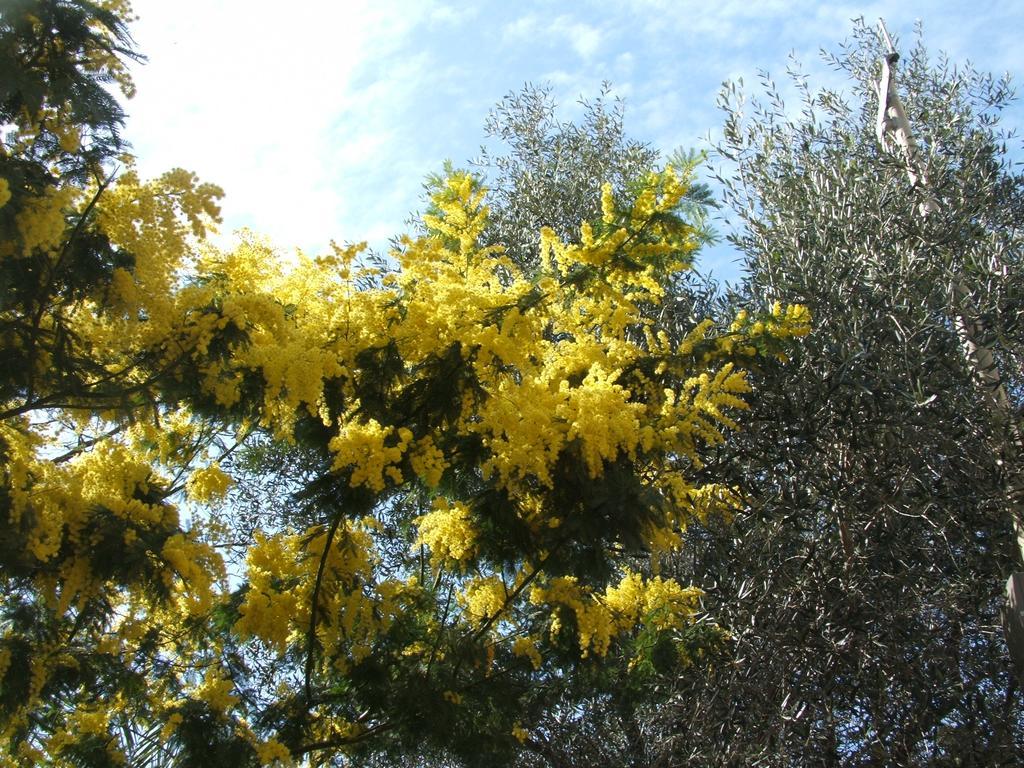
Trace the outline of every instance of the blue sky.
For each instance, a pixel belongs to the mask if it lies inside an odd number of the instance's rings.
[[[910,41],[916,18],[924,22],[926,45],[989,71],[1024,75],[1024,2],[880,2],[857,4],[764,0],[724,0],[716,3],[663,0],[478,2],[465,3],[424,0],[275,0],[135,0],[134,38],[149,62],[134,71],[139,95],[126,105],[130,116],[126,131],[146,175],[181,165],[224,187],[224,235],[245,226],[264,234],[284,250],[323,251],[330,240],[359,241],[382,247],[419,205],[422,179],[449,158],[460,164],[478,153],[487,111],[502,96],[528,82],[551,85],[567,119],[577,115],[576,99],[596,95],[604,79],[626,100],[627,133],[669,154],[676,146],[706,148],[722,120],[714,101],[723,80],[741,78],[752,84],[760,67],[782,79],[791,51],[805,65],[814,85],[842,86],[835,74],[820,64],[818,49],[836,47],[848,34],[852,17],[885,18],[889,31]],[[734,254],[722,246],[706,254],[700,266],[722,277],[735,277]]]

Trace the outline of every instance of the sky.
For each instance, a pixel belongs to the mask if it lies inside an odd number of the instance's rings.
[[[1024,76],[1024,1],[825,3],[771,0],[620,0],[612,2],[401,0],[135,0],[132,35],[148,62],[132,70],[139,94],[125,105],[129,116],[125,132],[145,176],[181,166],[224,188],[222,240],[244,226],[266,236],[285,253],[322,253],[330,243],[364,241],[381,250],[422,204],[422,180],[449,159],[463,166],[480,152],[487,112],[503,96],[528,82],[552,87],[563,120],[579,116],[578,98],[596,96],[605,80],[625,102],[626,133],[668,154],[678,147],[709,149],[723,122],[715,101],[723,81],[740,79],[753,86],[761,69],[782,80],[791,54],[811,76],[810,86],[843,87],[837,76],[820,61],[820,48],[834,50],[850,34],[852,18],[884,19],[891,34],[910,43],[916,20],[923,22],[926,46],[957,61],[970,59],[980,70]],[[736,254],[725,244],[705,252],[697,266],[723,279],[737,278]],[[1023,112],[1018,106],[1009,115],[1020,126]],[[727,233],[731,222],[723,219],[715,227]]]

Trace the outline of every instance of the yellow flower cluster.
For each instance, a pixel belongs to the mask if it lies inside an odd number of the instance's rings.
[[[606,589],[601,603],[615,616],[615,622],[620,631],[625,631],[641,622],[649,624],[657,629],[681,628],[686,625],[697,610],[702,591],[693,587],[684,587],[673,580],[654,577],[645,581],[640,574],[627,571],[618,585]]]
[[[77,191],[72,186],[46,190],[42,196],[28,199],[15,216],[16,225],[21,239],[21,249],[16,249],[14,243],[9,242],[4,244],[0,256],[11,255],[19,257],[28,256],[37,250],[53,255],[62,243],[66,228],[65,212],[77,195]]]
[[[216,200],[223,194],[217,186],[202,183],[191,173],[177,168],[152,181],[143,182],[131,166],[98,199],[95,206],[97,223],[113,244],[132,254],[134,261],[130,274],[135,290],[129,289],[122,274],[117,298],[125,313],[115,327],[121,333],[131,334],[114,348],[124,348],[124,343],[158,342],[181,319],[183,307],[177,303],[176,283],[191,259],[195,240],[204,236],[220,215]],[[145,321],[140,325],[140,310]]]
[[[205,236],[219,216],[217,201],[224,193],[214,185],[200,182],[195,175],[182,169],[174,169],[152,181],[142,182],[134,168],[129,167],[100,197],[96,204],[97,222],[113,243],[131,253],[135,260],[131,274],[139,287],[139,296],[148,302],[142,306],[149,311],[149,302],[156,302],[161,309],[167,308],[174,295],[174,282],[178,276],[177,271],[191,259],[196,239]]]
[[[775,302],[767,315],[753,320],[747,310],[741,310],[730,328],[732,332],[743,331],[751,338],[769,336],[780,339],[806,336],[811,331],[811,317],[807,306],[796,304],[783,306],[780,302]]]
[[[741,508],[741,499],[738,489],[720,484],[710,483],[700,487],[688,490],[691,514],[702,523],[707,523],[710,518],[716,516],[728,522],[732,520],[733,515]]]
[[[615,636],[625,635],[642,623],[659,630],[681,628],[688,624],[697,610],[702,593],[699,589],[683,587],[673,580],[654,577],[645,581],[641,575],[627,571],[618,585],[608,586],[602,596],[598,595],[579,583],[575,577],[557,577],[550,580],[547,585],[534,587],[530,594],[530,602],[535,605],[547,605],[553,609],[550,627],[551,636],[556,637],[563,628],[559,610],[566,607],[573,612],[577,625],[581,655],[585,658],[592,652],[598,656],[605,656]],[[524,641],[517,653],[532,656]]]
[[[506,608],[509,597],[509,592],[505,584],[499,576],[487,576],[470,579],[467,583],[460,597],[460,601],[464,604],[466,617],[472,624],[481,624],[490,620],[499,614]]]
[[[164,571],[165,583],[174,591],[181,602],[186,616],[198,616],[208,612],[219,592],[218,585],[222,585],[226,577],[223,561],[211,546],[186,533],[176,533],[167,539],[160,554],[170,568]]]
[[[464,566],[476,554],[476,545],[477,533],[471,521],[469,509],[461,502],[449,502],[447,498],[439,497],[434,501],[432,511],[414,520],[419,529],[419,534],[414,546],[427,546],[431,554],[431,563],[436,569],[446,564]]]
[[[283,768],[294,764],[290,751],[282,744],[276,740],[271,739],[258,745],[256,749],[261,766]]]
[[[329,448],[336,455],[332,467],[335,471],[351,467],[350,485],[354,486],[365,485],[377,493],[385,488],[385,476],[397,485],[403,482],[402,471],[396,466],[402,459],[412,438],[412,433],[405,428],[384,427],[373,418],[365,422],[351,421],[329,442]]]
[[[413,471],[428,487],[435,488],[440,482],[444,471],[448,465],[443,453],[435,444],[432,437],[428,435],[417,442],[409,457],[410,464]]]
[[[324,566],[318,600],[318,638],[325,648],[325,658],[335,670],[343,671],[369,656],[378,635],[387,631],[397,616],[404,611],[407,597],[416,593],[415,581],[382,580],[374,582],[373,542],[369,534],[351,524],[341,523],[326,554],[327,530],[314,528],[302,534],[288,532],[272,535],[257,533],[255,545],[249,549],[247,563],[248,586],[234,630],[242,639],[257,638],[278,654],[284,656],[290,643],[302,641],[309,630],[315,585],[322,558]]]
[[[233,484],[232,478],[221,469],[218,462],[213,462],[207,466],[194,471],[190,476],[186,484],[186,488],[190,499],[203,503],[222,499]]]
[[[110,727],[110,709],[97,709],[84,707],[69,713],[65,724],[52,733],[43,743],[46,754],[53,756],[60,756],[62,751],[88,737],[99,737],[106,746],[107,758],[114,764],[124,764],[125,757],[118,747],[117,740],[113,737]]]
[[[5,449],[6,461],[2,477],[10,499],[8,525],[27,534],[25,553],[37,563],[35,583],[41,597],[58,616],[101,595],[114,605],[120,599],[108,583],[94,573],[93,550],[99,543],[108,548],[112,543],[103,538],[112,518],[125,530],[120,546],[131,547],[143,536],[163,541],[159,550],[146,554],[153,566],[160,565],[164,586],[176,599],[184,615],[202,615],[210,609],[222,585],[224,567],[220,556],[207,544],[180,530],[177,509],[153,493],[162,482],[153,472],[153,465],[126,443],[107,440],[65,462],[56,464],[41,454],[50,447],[21,422],[0,423],[0,443]]]
[[[542,664],[542,658],[534,639],[529,637],[518,637],[513,641],[512,650],[514,655],[528,658],[535,670],[539,670]]]
[[[234,630],[244,637],[257,637],[281,654],[285,652],[289,638],[297,628],[308,624],[309,596],[291,587],[306,571],[302,563],[301,539],[293,535],[268,536],[257,531],[254,544],[248,549],[247,564],[248,589],[239,610],[240,616]]]
[[[183,717],[180,713],[176,712],[169,716],[161,729],[160,736],[160,740],[165,743],[170,740],[174,733],[183,721]]]
[[[665,228],[656,217],[672,210],[684,192],[686,180],[671,170],[653,177],[631,210],[618,214],[608,192],[605,196],[605,230],[600,234],[585,226],[581,246],[562,245],[549,231],[542,235],[550,271],[530,282],[496,249],[478,249],[475,243],[487,220],[480,191],[465,177],[455,176],[437,202],[439,213],[426,221],[434,235],[405,242],[397,257],[403,269],[373,289],[355,290],[352,264],[359,247],[335,250],[335,255],[315,260],[302,259],[292,275],[282,273],[269,246],[249,238],[232,253],[209,252],[199,263],[218,277],[206,287],[181,291],[175,305],[191,338],[184,344],[202,356],[217,333],[232,327],[244,330],[247,338],[231,347],[231,357],[205,363],[203,385],[223,405],[233,405],[241,395],[241,382],[256,370],[262,378],[262,422],[280,435],[289,435],[299,409],[336,425],[333,470],[347,474],[350,484],[381,492],[415,476],[433,488],[451,462],[452,431],[418,432],[361,415],[358,400],[337,416],[325,410],[326,387],[353,400],[352,378],[364,353],[394,343],[405,366],[402,386],[415,387],[419,368],[456,345],[479,382],[481,396],[464,397],[461,418],[444,429],[478,435],[489,452],[479,468],[520,498],[534,481],[551,487],[551,471],[569,445],[577,445],[592,478],[621,457],[678,453],[698,463],[700,442],[720,442],[722,429],[734,426],[725,410],[745,407],[738,395],[748,391],[742,373],[728,366],[694,376],[678,361],[696,341],[687,338],[675,348],[663,332],[654,333],[640,306],[659,303],[663,284],[685,264],[693,245],[689,230]],[[684,499],[693,489],[666,466],[650,467],[657,486]],[[670,388],[637,372],[638,363],[653,353],[662,357],[657,378],[674,377],[686,385]],[[802,316],[795,310],[784,310],[784,327],[795,333]],[[599,269],[594,279],[577,279],[582,268]],[[220,312],[199,311],[217,299]]]
[[[576,615],[577,627],[582,658],[586,658],[592,650],[597,656],[604,656],[607,652],[616,629],[614,617],[596,601],[589,601],[582,603],[574,600],[569,602]]]
[[[211,666],[207,671],[201,683],[192,692],[192,697],[204,702],[215,712],[223,714],[231,708],[238,701],[238,697],[231,693],[234,687],[234,683],[224,671],[215,666]]]
[[[245,332],[245,340],[232,345],[230,361],[220,360],[207,365],[204,386],[222,402],[232,404],[238,400],[242,378],[256,372],[262,381],[262,412],[260,421],[280,437],[289,438],[299,410],[326,419],[323,399],[325,382],[347,375],[348,371],[340,362],[380,341],[375,335],[356,344],[350,343],[362,336],[362,330],[379,331],[379,323],[388,316],[380,293],[355,290],[349,265],[358,248],[336,249],[335,255],[312,260],[302,256],[292,272],[285,273],[281,266],[282,256],[262,241],[247,233],[237,249],[226,253],[209,249],[200,260],[199,269],[217,276],[205,301],[221,303],[218,322]]]

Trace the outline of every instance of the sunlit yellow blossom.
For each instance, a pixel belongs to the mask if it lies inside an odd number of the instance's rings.
[[[415,521],[419,528],[419,535],[415,545],[426,545],[431,551],[431,561],[436,569],[448,561],[463,565],[475,555],[477,533],[471,522],[469,510],[464,504],[458,502],[452,503],[440,496],[434,502],[432,511],[425,515],[418,517]]]
[[[169,740],[183,720],[182,714],[175,712],[167,720],[160,732],[160,739],[165,742]]]
[[[490,576],[481,578],[471,579],[463,592],[462,599],[465,605],[467,615],[472,622],[481,623],[491,620],[503,610],[509,595],[506,587],[500,578],[495,576]]]
[[[229,709],[239,699],[231,693],[234,687],[233,681],[216,668],[211,668],[207,672],[202,682],[193,693],[196,698],[204,702],[216,712],[222,713]]]
[[[415,447],[410,456],[410,463],[415,473],[430,487],[436,487],[440,482],[443,473],[447,465],[444,454],[434,443],[431,437],[427,436],[417,442]]]
[[[540,668],[542,662],[542,658],[534,640],[528,637],[519,637],[513,642],[512,651],[517,656],[524,656],[529,659],[535,670]]]
[[[387,479],[396,484],[401,483],[403,479],[401,472],[395,465],[401,460],[409,444],[411,433],[404,428],[397,431],[392,427],[384,427],[373,418],[364,423],[356,422],[346,424],[335,438],[330,441],[329,447],[335,455],[333,470],[351,469],[350,484],[354,486],[365,485],[375,491],[383,491]]]
[[[223,498],[233,483],[231,477],[221,469],[218,463],[214,462],[207,466],[197,470],[190,476],[186,486],[191,499],[201,502],[207,502]]]
[[[272,739],[257,745],[257,755],[261,765],[272,768],[275,766],[282,768],[293,765],[293,760],[290,752],[282,743]]]
[[[61,189],[52,190],[39,197],[28,199],[16,216],[16,224],[22,240],[21,254],[26,256],[36,249],[53,252],[62,240],[66,227],[64,212],[77,193],[73,188],[66,187]]]

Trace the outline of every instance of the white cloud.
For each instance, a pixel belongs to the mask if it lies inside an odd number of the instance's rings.
[[[173,4],[146,0],[134,4],[142,19],[133,29],[139,47],[151,60],[135,74],[140,96],[127,107],[131,117],[125,134],[135,144],[144,173],[154,174],[173,166],[185,166],[225,188],[224,212],[226,227],[251,226],[267,234],[276,242],[315,251],[324,248],[331,237],[359,239],[359,220],[360,201],[353,199],[351,182],[361,177],[358,167],[380,153],[389,136],[388,122],[410,90],[394,85],[402,77],[413,86],[415,60],[403,55],[408,36],[429,10],[415,3],[405,7],[365,2],[295,4],[283,12],[281,4],[257,0],[241,5],[179,0]],[[339,122],[359,130],[338,131]],[[359,87],[359,79],[369,79],[372,85]]]
[[[479,8],[471,6],[460,8],[447,5],[442,5],[432,9],[429,13],[429,18],[432,23],[458,25],[466,23],[467,21],[477,17]]]
[[[504,37],[508,40],[519,42],[527,41],[539,32],[540,24],[540,20],[538,16],[534,14],[526,14],[504,25],[502,30]]]
[[[586,60],[591,59],[601,46],[603,36],[600,30],[590,25],[575,21],[565,16],[557,17],[551,26],[552,33],[562,35],[580,57]]]
[[[581,59],[590,60],[602,46],[604,35],[598,27],[579,21],[571,16],[565,14],[552,18],[547,18],[541,15],[530,13],[517,18],[504,26],[502,32],[506,40],[515,45],[533,45],[539,42],[546,46],[572,49]]]

